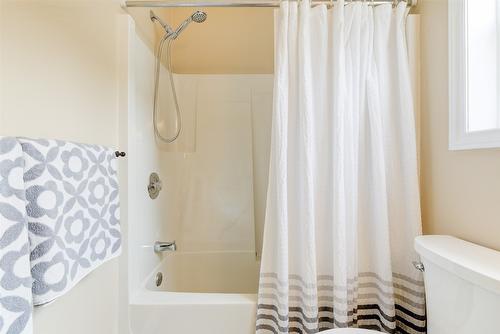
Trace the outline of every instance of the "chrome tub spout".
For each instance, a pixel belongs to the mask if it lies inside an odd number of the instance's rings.
[[[169,251],[176,251],[176,245],[175,241],[171,242],[166,242],[156,241],[153,248],[155,253],[157,253]]]

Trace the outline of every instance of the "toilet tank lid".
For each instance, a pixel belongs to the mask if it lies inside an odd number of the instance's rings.
[[[481,287],[500,294],[500,252],[465,241],[454,237],[441,235],[430,235],[426,236],[420,236],[415,239],[415,248],[425,262],[427,260],[450,272],[455,274],[463,279],[468,281]]]

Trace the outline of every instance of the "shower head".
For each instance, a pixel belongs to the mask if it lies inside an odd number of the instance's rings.
[[[191,19],[195,22],[197,23],[201,23],[205,21],[207,17],[207,14],[205,12],[201,11],[196,11],[191,15]]]
[[[197,11],[192,14],[192,15],[182,22],[176,30],[173,36],[173,39],[176,39],[185,28],[192,22],[201,23],[205,21],[207,17],[206,13],[202,11]]]

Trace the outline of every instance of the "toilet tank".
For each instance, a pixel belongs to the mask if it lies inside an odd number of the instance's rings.
[[[426,291],[426,298],[428,334],[500,334],[500,252],[483,247],[449,236],[431,235],[433,236],[420,236],[415,239],[415,249],[419,254],[424,267],[424,279]]]

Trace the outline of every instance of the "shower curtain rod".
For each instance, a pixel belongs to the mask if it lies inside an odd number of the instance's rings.
[[[246,1],[236,2],[222,1],[200,2],[184,2],[162,1],[126,1],[126,7],[148,7],[146,8],[161,7],[165,8],[174,7],[259,7],[263,8],[268,7],[279,7],[281,0],[276,0],[274,1],[260,1],[252,2]],[[366,2],[371,5],[378,5],[392,3],[392,4],[401,2],[401,0],[356,0]],[[324,4],[328,5],[337,2],[337,0],[311,0],[314,5]],[[407,0],[408,6],[411,7],[416,5],[418,0]],[[346,3],[353,2],[348,0],[347,0]],[[291,1],[295,0],[288,0]]]

